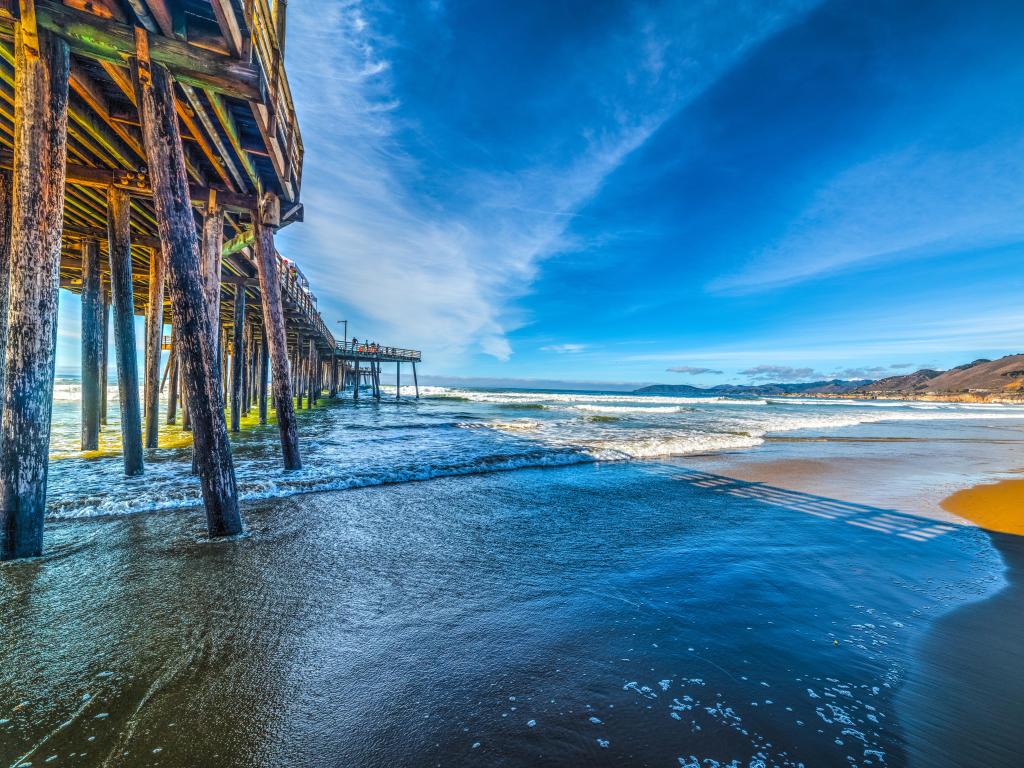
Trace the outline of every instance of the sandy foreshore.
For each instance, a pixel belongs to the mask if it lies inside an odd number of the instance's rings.
[[[894,461],[891,456],[829,457],[829,449],[842,451],[844,441],[826,440],[822,454],[813,458],[772,458],[771,451],[732,459],[732,464],[723,473],[738,480],[812,494],[824,493],[848,500],[877,502],[886,497],[891,507],[983,528],[1004,562],[1004,586],[988,598],[959,607],[935,620],[915,647],[915,662],[896,700],[906,736],[906,765],[924,768],[959,768],[1014,764],[1024,752],[1024,732],[1017,726],[1024,716],[1024,676],[1020,672],[1024,634],[1024,514],[1024,477],[970,485],[947,495],[925,492],[926,482],[917,483],[918,494],[903,494],[897,490],[916,466],[905,459]],[[937,448],[933,468],[941,469],[943,451]]]
[[[942,501],[942,508],[989,531],[1020,536],[1024,536],[1024,478],[1014,478],[978,485],[958,491]]]

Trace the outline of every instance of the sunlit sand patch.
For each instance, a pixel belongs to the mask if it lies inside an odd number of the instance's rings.
[[[974,523],[980,527],[997,532],[1019,535],[1024,535],[1024,513],[1020,510],[1024,499],[1024,479],[1008,479],[996,483],[979,485],[956,492],[942,501],[941,505],[945,510]]]

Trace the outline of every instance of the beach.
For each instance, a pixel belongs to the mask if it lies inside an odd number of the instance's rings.
[[[929,420],[908,406],[905,420],[835,405],[651,402],[610,394],[455,393],[402,404],[334,403],[304,416],[313,468],[320,469],[348,450],[344,471],[304,479],[313,492],[297,493],[270,476],[245,506],[247,534],[229,541],[207,541],[199,511],[188,504],[143,506],[146,490],[130,495],[119,478],[102,479],[118,457],[60,459],[50,465],[58,495],[43,558],[0,566],[0,760],[9,765],[351,765],[1014,766],[1020,753],[1020,547],[1016,538],[971,525],[942,503],[961,489],[1013,477],[1024,425],[1013,410],[944,412]],[[176,448],[169,448],[152,482],[188,494]],[[89,460],[98,485],[76,497],[61,479]],[[261,433],[255,428],[238,441],[239,463],[261,461]],[[644,456],[671,440],[695,445],[690,454]],[[733,435],[739,422],[774,427]]]

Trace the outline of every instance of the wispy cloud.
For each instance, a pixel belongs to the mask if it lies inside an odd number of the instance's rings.
[[[695,375],[710,374],[719,375],[723,374],[723,371],[711,369],[712,368],[693,366],[674,366],[666,369],[666,372],[676,373],[690,375]]]
[[[713,293],[742,294],[771,290],[856,269],[915,259],[1024,242],[1024,140],[1017,138],[986,143],[982,146],[944,150],[940,147],[914,145],[887,153],[841,171],[821,186],[811,201],[794,219],[780,239],[754,256],[743,269],[712,280],[708,287]]]
[[[303,194],[307,212],[306,224],[282,240],[317,285],[323,308],[340,316],[351,307],[371,325],[373,335],[423,347],[441,364],[477,350],[504,361],[513,353],[506,334],[529,320],[516,304],[530,289],[545,258],[580,246],[569,229],[574,216],[599,192],[606,180],[674,114],[753,46],[810,3],[796,0],[765,10],[744,5],[731,12],[705,0],[666,29],[667,20],[638,9],[626,26],[594,44],[605,49],[589,53],[616,63],[602,72],[588,111],[540,122],[561,138],[558,152],[524,153],[522,164],[504,169],[463,167],[446,159],[444,148],[425,133],[417,115],[408,109],[393,67],[404,42],[391,26],[394,19],[357,0],[319,5],[290,18],[289,70],[302,121],[307,151]],[[592,74],[552,71],[548,82],[590,81]],[[439,39],[448,37],[441,5],[433,16]]]
[[[542,346],[540,350],[544,352],[550,352],[558,354],[573,354],[581,352],[587,349],[588,345],[576,343],[563,343],[559,344]]]

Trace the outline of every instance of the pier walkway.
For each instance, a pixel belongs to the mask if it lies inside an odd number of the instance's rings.
[[[294,407],[312,407],[325,389],[336,394],[350,375],[357,386],[371,368],[378,397],[381,362],[419,362],[419,354],[406,349],[367,356],[336,341],[318,311],[315,294],[297,264],[276,251],[275,232],[304,218],[301,190],[304,149],[284,64],[287,0],[0,0],[0,349],[0,559],[39,555],[42,547],[59,286],[82,295],[82,449],[94,449],[106,419],[106,385],[110,351],[117,365],[125,473],[136,476],[145,472],[143,447],[157,448],[159,420],[180,421],[193,434],[194,468],[200,479],[210,536],[235,534],[242,531],[230,438],[242,415],[255,408],[264,424],[275,410],[284,468],[293,471],[302,465]],[[145,315],[143,395],[140,403],[134,316]],[[161,372],[164,327],[171,325],[168,366]],[[168,391],[167,411],[160,413],[160,387]],[[107,351],[108,329],[113,324],[114,350]]]

